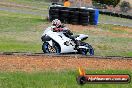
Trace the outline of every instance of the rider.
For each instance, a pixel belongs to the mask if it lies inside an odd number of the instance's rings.
[[[71,39],[75,42],[77,46],[80,45],[80,41],[76,40],[72,35],[74,34],[69,30],[68,31],[68,27],[67,29],[64,25],[63,26],[60,20],[56,19],[52,21],[52,25],[55,27],[52,28],[54,32],[63,32],[63,34],[67,37]]]
[[[52,21],[52,25],[54,26],[53,29],[54,32],[63,32],[63,34],[67,37],[71,38],[73,40],[75,39],[72,37],[73,33],[69,30],[68,31],[68,27],[67,29],[64,25],[63,26],[60,20],[56,19]]]
[[[53,27],[54,25],[53,30],[55,32],[59,32],[63,31],[63,27],[61,21],[57,19],[53,20],[52,23]]]

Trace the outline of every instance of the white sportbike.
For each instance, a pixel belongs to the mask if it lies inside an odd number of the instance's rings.
[[[50,27],[46,29],[42,35],[41,39],[43,42],[42,49],[44,53],[54,53],[58,54],[71,53],[76,53],[86,55],[94,55],[94,51],[92,47],[92,46],[87,43],[83,42],[84,39],[85,41],[88,37],[88,35],[80,34],[72,37],[75,38],[76,41],[79,41],[79,45],[77,45],[75,41],[72,41],[74,40],[65,36],[63,31],[61,32],[55,32],[49,29],[51,29]]]

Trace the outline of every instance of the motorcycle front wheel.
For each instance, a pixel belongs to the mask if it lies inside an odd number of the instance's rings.
[[[83,55],[90,55],[90,56],[94,55],[94,50],[91,45],[90,45],[87,43],[85,43],[84,46],[88,47],[88,51],[87,49],[79,49],[78,52]]]
[[[42,46],[42,49],[44,53],[53,53],[60,54],[60,49],[58,45],[59,44],[54,43],[54,46],[49,46],[51,45],[47,42],[44,42]]]
[[[88,49],[89,47],[88,51],[91,56],[94,55],[94,50],[91,45],[88,44]]]

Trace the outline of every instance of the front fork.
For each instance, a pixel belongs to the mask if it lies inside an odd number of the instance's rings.
[[[48,44],[53,47],[53,41],[51,40],[46,42],[50,43]]]

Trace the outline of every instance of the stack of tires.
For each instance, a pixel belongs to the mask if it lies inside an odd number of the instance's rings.
[[[74,25],[79,24],[79,13],[78,8],[69,8],[70,15],[69,18],[70,19],[69,23],[72,24],[76,24]]]
[[[98,23],[99,10],[95,9],[88,9],[89,13],[89,24],[93,25],[97,25]]]
[[[69,9],[65,7],[64,6],[61,10],[60,8],[59,16],[59,20],[60,18],[61,22],[65,23],[69,23],[69,18],[70,14],[69,13]]]
[[[79,20],[81,21],[78,23],[85,26],[89,24],[89,13],[87,9],[80,9]]]
[[[49,20],[51,21],[55,19],[58,19],[59,17],[59,11],[60,11],[59,7],[50,7],[49,14]]]
[[[128,19],[132,19],[132,16],[128,15],[127,19],[128,17]]]
[[[54,7],[50,7],[49,12],[49,20],[51,21],[55,19],[57,19],[61,20],[62,23],[68,23],[77,25],[78,24],[83,25],[85,26],[89,24],[93,25],[97,25],[98,24],[98,20],[99,12],[97,9],[80,8],[71,8],[60,6],[52,6]]]

